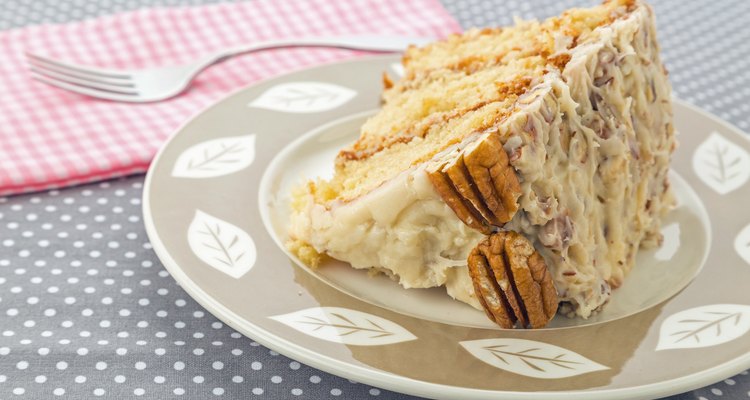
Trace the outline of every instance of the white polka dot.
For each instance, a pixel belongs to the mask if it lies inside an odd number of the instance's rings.
[[[316,375],[312,375],[309,379],[311,383],[312,383],[316,384],[321,382],[321,378],[320,377]]]
[[[260,388],[257,387],[252,389],[252,393],[256,395],[262,395],[264,392],[265,391],[261,388]]]
[[[375,388],[371,388],[369,391],[369,394],[373,396],[378,396],[380,394],[380,390]]]
[[[214,395],[219,396],[223,395],[225,391],[224,390],[223,388],[214,388],[212,392]]]
[[[241,376],[234,376],[232,379],[233,382],[236,383],[242,383],[244,380],[245,379]],[[258,394],[260,393],[255,393]],[[254,388],[253,390],[255,390]]]
[[[144,370],[147,366],[145,362],[140,361],[135,363],[135,369],[140,370]]]
[[[88,354],[89,350],[86,348],[80,348],[77,350],[77,354],[81,356],[84,356]]]
[[[65,389],[61,388],[57,388],[53,390],[53,394],[57,396],[61,396],[65,394]]]
[[[105,390],[101,388],[98,388],[94,390],[93,393],[95,396],[103,396],[106,392]]]
[[[0,375],[0,383],[2,383],[6,382],[7,378],[5,375]]]
[[[69,367],[68,366],[67,362],[63,361],[61,361],[56,364],[56,368],[59,370],[65,370]]]
[[[243,354],[242,350],[238,349],[233,349],[231,352],[233,355],[238,356]]]
[[[224,364],[223,363],[219,361],[215,361],[212,365],[213,369],[217,370],[221,370],[224,368]]]
[[[101,371],[107,369],[107,363],[102,361],[100,361],[96,363],[95,366],[96,369]]]
[[[296,388],[295,388],[291,390],[291,393],[296,396],[302,395],[303,393],[302,389]]]
[[[276,375],[271,377],[271,382],[275,383],[279,383],[282,382],[282,378],[280,376]]]
[[[720,389],[716,388],[712,388],[711,391],[714,395],[719,396],[723,395],[723,393]]]
[[[114,381],[117,383],[124,383],[126,381],[126,377],[122,375],[117,375],[116,377],[115,375]]]
[[[136,388],[133,393],[137,396],[143,396],[141,395],[145,394],[145,390],[142,388]]]
[[[298,370],[300,367],[300,363],[294,361],[289,364],[290,369],[294,370]]]
[[[37,350],[38,354],[44,356],[49,354],[51,349],[43,347]]]
[[[173,391],[174,394],[177,395],[183,395],[185,392],[186,391],[182,388],[175,388]]]
[[[193,382],[199,384],[204,382],[204,377],[202,376],[196,376],[194,377],[193,378]]]
[[[174,364],[174,369],[180,371],[184,369],[185,368],[185,364],[183,362],[179,361]]]
[[[47,377],[43,375],[40,375],[35,377],[35,382],[40,384],[45,382],[47,381]]]
[[[337,388],[333,388],[335,389],[331,389],[330,393],[334,396],[340,396],[342,393],[343,392],[339,389]]]
[[[74,381],[77,383],[85,383],[87,380],[88,379],[84,376],[79,376],[81,375],[77,376],[76,377]]]
[[[166,381],[165,377],[161,376],[155,376],[154,378],[154,382],[158,384],[161,384],[165,382]]]
[[[203,355],[205,351],[201,348],[197,348],[193,350],[193,354],[198,355]]]
[[[165,354],[166,352],[167,351],[163,348],[158,348],[154,350],[154,352],[155,354],[161,356]]]
[[[20,370],[24,370],[28,368],[29,364],[27,361],[21,361],[16,364],[16,368]]]
[[[14,388],[12,392],[13,392],[14,395],[23,395],[25,392],[25,390],[26,389],[18,387],[20,388]]]

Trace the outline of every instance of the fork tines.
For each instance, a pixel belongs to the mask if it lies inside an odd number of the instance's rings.
[[[137,96],[138,92],[130,76],[121,72],[85,66],[81,66],[56,60],[26,52],[27,59],[32,77],[37,80],[63,89],[91,96],[109,98],[113,100],[126,100],[130,97]]]

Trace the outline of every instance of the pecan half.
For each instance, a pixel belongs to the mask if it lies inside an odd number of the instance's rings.
[[[468,258],[468,267],[476,294],[489,318],[503,328],[512,328],[517,324],[522,328],[539,328],[545,326],[555,315],[559,302],[556,290],[544,260],[525,237],[513,231],[501,231],[490,235],[480,242],[471,252]]]
[[[444,200],[464,223],[486,234],[492,233],[492,227],[499,227],[512,219],[518,209],[518,199],[521,194],[519,179],[509,161],[498,134],[492,133],[471,144],[453,159],[428,172],[432,184]]]

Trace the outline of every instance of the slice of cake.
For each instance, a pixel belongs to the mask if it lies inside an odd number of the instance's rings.
[[[521,21],[511,28],[472,30],[422,48],[410,48],[403,57],[405,76],[395,84],[386,78],[382,109],[362,126],[360,139],[337,155],[334,178],[306,183],[294,197],[290,247],[306,264],[317,266],[323,254],[350,263],[354,268],[371,269],[387,274],[406,288],[445,286],[452,297],[483,310],[502,327],[541,327],[558,311],[585,318],[603,306],[633,266],[637,249],[659,244],[660,218],[674,206],[667,175],[674,142],[669,82],[660,59],[652,9],[638,0],[613,0],[589,9],[573,9],[542,22]]]

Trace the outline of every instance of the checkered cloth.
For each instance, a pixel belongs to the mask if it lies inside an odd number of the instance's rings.
[[[255,2],[183,8],[149,9],[63,25],[44,25],[0,32],[0,184],[0,195],[32,191],[103,179],[145,171],[158,148],[175,129],[194,113],[232,91],[260,79],[316,64],[348,58],[361,53],[347,50],[309,48],[274,50],[237,57],[202,73],[189,92],[171,100],[148,104],[125,104],[92,99],[57,89],[32,80],[27,72],[23,55],[24,51],[47,55],[58,59],[111,68],[137,68],[184,63],[216,50],[263,40],[321,35],[392,34],[437,37],[460,31],[460,27],[436,0],[260,0]]]

